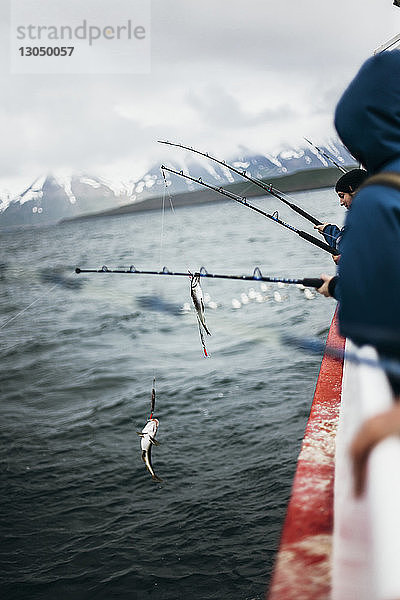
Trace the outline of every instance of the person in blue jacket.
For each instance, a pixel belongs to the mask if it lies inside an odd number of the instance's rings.
[[[336,183],[335,190],[339,198],[340,205],[345,207],[346,209],[350,209],[352,202],[354,196],[360,186],[365,181],[368,176],[367,172],[363,169],[353,169],[340,177]],[[324,223],[321,225],[315,225],[314,228],[318,230],[324,237],[328,245],[337,250],[340,251],[340,244],[344,231],[344,227],[340,228],[336,225],[328,223]],[[337,262],[339,257],[333,256],[334,261]]]
[[[341,139],[352,154],[366,169],[371,177],[353,198],[351,211],[347,214],[344,233],[341,243],[341,257],[338,277],[321,276],[325,282],[320,291],[333,296],[339,300],[339,325],[341,334],[351,339],[358,345],[368,344],[374,346],[380,355],[400,362],[400,184],[395,183],[400,180],[400,50],[381,53],[367,60],[343,94],[336,108],[335,125]],[[400,378],[389,375],[395,401],[391,410],[366,422],[353,441],[352,448],[356,494],[363,491],[366,461],[372,448],[385,436],[394,433],[400,433]],[[378,174],[385,175],[392,174],[392,185],[372,177]]]

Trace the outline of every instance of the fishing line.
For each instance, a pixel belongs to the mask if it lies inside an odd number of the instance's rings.
[[[60,285],[61,284],[57,283],[50,288],[50,289],[43,293],[31,303],[15,315],[0,325],[0,330],[7,326],[10,323],[18,318],[27,311],[38,302],[41,301],[51,293],[56,287]],[[72,273],[76,274],[76,270],[69,274],[73,275],[72,274]]]
[[[315,225],[322,225],[323,223],[292,202],[295,199],[288,194],[283,193],[271,184],[267,184],[259,178],[252,177],[247,174],[246,170],[241,171],[235,167],[211,155],[207,152],[203,152],[194,148],[178,143],[160,140],[159,143],[180,148],[199,155],[219,164],[224,168],[233,172],[264,190],[268,194],[269,194],[283,202],[293,210]],[[300,237],[329,252],[333,255],[337,255],[340,253],[335,248],[322,242],[313,236],[296,228],[292,228]],[[307,142],[341,171],[345,173],[348,171],[336,162],[333,158],[306,138],[304,138]],[[200,184],[210,188],[240,202],[239,196],[222,189],[218,189],[202,182],[201,177],[197,180],[193,178],[189,177],[188,178]],[[278,216],[275,220],[282,225],[287,227],[288,225],[281,221]],[[256,210],[256,209],[246,202],[247,206]],[[271,217],[278,215],[276,210]],[[184,175],[182,170],[181,173],[174,173]],[[243,193],[249,189],[250,185],[249,186]],[[264,216],[267,216],[264,212]]]
[[[300,207],[290,202],[283,197],[278,189],[273,187],[272,184],[266,184],[261,180],[249,176],[245,170],[240,170],[224,161],[212,156],[207,152],[203,152],[192,147],[181,144],[168,141],[159,140],[160,143],[184,149],[204,157],[223,166],[264,190],[266,193],[271,195],[278,199],[287,205],[293,210],[311,222],[315,225],[320,225],[323,223],[317,219]]]
[[[155,387],[155,376],[153,379],[153,384],[151,398],[151,404],[150,415],[149,419],[152,419],[155,408],[155,400],[156,396]]]
[[[161,166],[161,170],[164,181],[164,190],[163,197],[165,197],[165,193],[167,193],[169,198],[170,205],[175,218],[178,218],[174,209],[171,195],[168,188],[169,187],[167,181],[164,168]],[[207,350],[204,337],[201,326],[201,323],[198,315],[196,313],[199,335],[203,351],[203,354],[205,358],[209,357],[210,355]],[[188,276],[190,279],[191,283],[193,276],[188,270]],[[191,295],[192,293],[192,283],[191,284]],[[161,259],[160,262],[161,265]]]
[[[159,254],[159,264],[162,264],[163,255],[164,247],[164,237],[165,215],[165,187],[162,197],[161,218],[160,231]],[[151,401],[151,410],[150,419],[152,419],[155,403],[155,391],[156,371],[157,367],[153,366],[153,381]],[[159,316],[154,316],[154,338],[156,341],[157,335],[159,332]],[[158,285],[155,289],[155,295],[160,295],[160,289]]]
[[[281,334],[280,339],[283,344],[291,346],[303,351],[314,354],[324,354],[340,361],[347,360],[353,363],[369,366],[375,368],[381,369],[387,373],[398,378],[400,377],[400,362],[394,359],[382,357],[376,359],[360,356],[357,351],[341,350],[333,346],[329,346],[317,338],[302,338],[289,334]]]
[[[164,226],[165,206],[165,193],[164,191],[162,198],[162,204],[161,225],[160,237],[159,252],[159,262],[161,265],[162,261],[163,246],[164,230]]]
[[[328,237],[332,239],[333,241],[337,241],[338,237],[340,237],[340,235],[336,237],[331,234],[326,233],[320,234],[324,236],[324,237]]]
[[[280,192],[285,198],[292,201],[296,199],[295,198],[289,194],[288,194],[284,192]],[[333,236],[333,235],[325,233],[323,235],[321,232],[321,235],[328,237],[335,241],[338,239]],[[333,249],[337,249],[335,247],[331,246]],[[348,171],[344,170],[344,174],[345,173]],[[322,222],[321,224],[323,224]],[[330,222],[329,224],[331,224]]]
[[[161,170],[165,185],[164,186],[163,196],[165,200],[165,195],[168,194],[169,201],[172,212],[175,214],[175,210],[172,202],[172,198],[170,193],[168,189],[168,183],[166,178],[165,173],[163,169],[161,169]]]
[[[201,186],[208,188],[239,203],[269,219],[274,221],[285,228],[290,230],[298,235],[303,239],[309,242],[323,250],[333,255],[339,255],[338,251],[319,239],[305,231],[300,230],[280,219],[277,211],[271,214],[266,212],[254,205],[249,203],[245,197],[240,196],[221,187],[217,187],[203,181],[201,177],[197,179],[183,173],[183,171],[177,171],[163,165],[161,168],[176,175],[194,182]],[[321,225],[322,223],[315,220],[315,224]]]
[[[14,316],[11,318],[7,320],[2,324],[0,325],[0,329],[4,328],[7,325],[22,315],[40,300],[42,300],[44,296],[48,295],[58,284],[55,284],[52,288],[35,300],[30,304]]]

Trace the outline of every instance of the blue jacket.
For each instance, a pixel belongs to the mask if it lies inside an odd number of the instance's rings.
[[[346,230],[341,243],[341,259],[339,263],[339,281],[335,295],[340,299],[339,320],[341,333],[359,344],[368,343],[377,347],[379,351],[400,355],[400,191],[381,185],[372,185],[360,190],[354,198],[346,219]],[[369,171],[370,175],[387,171],[400,173],[400,50],[382,53],[367,60],[340,99],[335,113],[335,125],[340,137],[353,155]]]

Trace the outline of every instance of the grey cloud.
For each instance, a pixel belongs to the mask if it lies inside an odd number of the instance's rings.
[[[276,122],[283,118],[295,117],[296,113],[292,108],[286,105],[281,105],[276,108],[262,110],[255,114],[251,114],[245,110],[235,98],[219,85],[206,86],[206,88],[201,95],[198,91],[191,91],[187,93],[187,99],[190,105],[198,112],[199,116],[205,124],[224,128],[253,127],[261,124],[265,125],[271,122]]]
[[[192,60],[194,67],[207,62],[217,68],[219,63],[227,65],[253,68],[309,71],[311,69],[326,69],[333,63],[344,65],[351,63],[360,56],[366,57],[371,54],[377,42],[391,32],[386,30],[392,13],[390,6],[385,7],[373,0],[341,0],[334,2],[322,2],[318,0],[304,0],[297,2],[290,0],[249,0],[244,3],[238,0],[204,0],[200,2],[154,0],[152,24],[153,44],[153,65],[163,69],[165,64],[180,65]],[[363,14],[363,32],[359,31],[360,14]]]
[[[319,114],[329,123],[336,100],[367,54],[392,33],[392,6],[372,0],[343,0],[333,3],[310,0],[295,2],[291,0],[249,0],[245,3],[234,0],[192,0],[152,0],[152,73],[146,76],[18,76],[9,74],[7,59],[6,15],[2,22],[1,82],[0,117],[4,142],[0,148],[3,176],[17,174],[29,170],[41,173],[56,167],[101,171],[105,166],[120,162],[128,165],[146,161],[150,165],[162,154],[154,140],[163,136],[212,147],[228,146],[232,141],[250,146],[278,134],[281,128],[296,134],[297,123]],[[270,101],[269,83],[279,82],[279,96]],[[358,32],[354,25],[359,22],[359,13],[363,13],[363,27]],[[129,114],[123,116],[117,106],[125,106]],[[249,106],[252,98],[258,98],[257,108]]]
[[[133,147],[138,136],[133,123],[129,126],[126,121],[115,116],[113,94],[107,93],[102,86],[96,86],[97,92],[86,90],[86,94],[76,93],[71,89],[65,90],[61,94],[55,88],[31,94],[30,106],[22,106],[20,100],[8,113],[8,122],[9,132],[7,145],[1,144],[0,153],[3,166],[12,170],[13,165],[34,163],[47,165],[51,168],[58,166],[74,167],[94,165],[98,162],[104,162],[111,157],[125,156]]]

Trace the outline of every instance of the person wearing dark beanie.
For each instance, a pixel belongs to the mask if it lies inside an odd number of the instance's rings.
[[[350,209],[354,197],[358,189],[368,177],[367,171],[363,169],[353,169],[340,177],[336,183],[335,189],[340,201],[340,205],[345,207],[346,209]],[[344,231],[344,227],[340,229],[336,224],[324,223],[321,225],[316,225],[314,228],[318,230],[324,237],[326,242],[333,248],[340,251],[339,248]],[[339,259],[339,256],[333,256],[333,260],[337,263]]]
[[[342,96],[336,108],[335,125],[340,138],[351,153],[366,169],[370,176],[358,191],[346,219],[346,228],[341,245],[341,258],[339,264],[339,277],[336,287],[332,287],[332,278],[324,274],[320,275],[325,283],[317,290],[323,293],[330,285],[329,293],[339,301],[338,319],[340,333],[359,346],[368,345],[374,347],[380,357],[400,363],[400,312],[399,308],[400,288],[400,109],[400,49],[376,54],[365,62]],[[387,375],[393,394],[393,404],[384,412],[366,420],[354,437],[350,447],[356,493],[361,494],[364,489],[368,458],[372,449],[387,436],[400,433],[400,376],[390,371]]]
[[[354,169],[349,171],[341,176],[336,183],[335,187],[335,191],[339,194],[340,192],[350,194],[354,194],[357,190],[364,182],[368,176],[367,172],[363,169]]]

